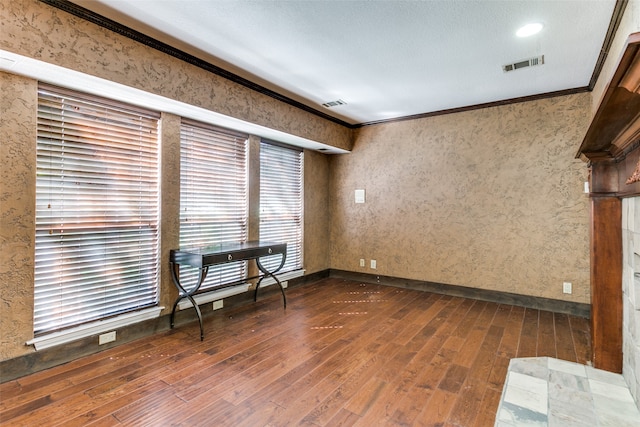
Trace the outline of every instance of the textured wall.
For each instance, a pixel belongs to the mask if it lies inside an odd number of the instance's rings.
[[[583,163],[574,157],[588,124],[590,109],[590,94],[580,94],[442,116],[366,127],[356,135],[352,154],[334,157],[332,164],[332,197],[331,264],[333,268],[488,289],[589,303],[588,198],[582,191],[588,173]],[[354,189],[366,189],[366,204],[354,204]],[[573,282],[573,295],[562,295],[562,281]],[[377,259],[377,270],[368,269],[370,259]],[[367,258],[367,268],[359,268],[359,258]]]
[[[2,162],[0,166],[0,361],[28,351],[25,342],[33,337],[33,284],[34,278],[33,265],[35,241],[36,118],[37,96],[37,86],[35,81],[0,72],[0,158]]]
[[[105,29],[34,0],[14,0],[0,2],[0,19],[3,37],[0,37],[0,48],[19,54],[99,77],[190,104],[253,123],[348,150],[351,144],[351,131],[346,128],[234,83]]]
[[[122,83],[242,119],[343,148],[351,142],[351,130],[339,126],[224,80],[156,51],[32,0],[0,2],[0,18],[2,33],[0,48]],[[34,351],[24,343],[33,337],[33,281],[36,137],[37,81],[0,72],[0,148],[2,156],[0,191],[0,265],[0,361]],[[305,177],[305,203],[309,204],[309,216],[305,221],[305,264],[308,274],[328,268],[328,161],[323,154],[311,153],[304,156],[308,173]],[[163,259],[167,259],[169,249],[176,247],[178,241],[179,181],[179,117],[164,113],[162,130],[162,149],[161,252]],[[163,261],[161,275],[161,304],[170,310],[176,291],[170,279],[167,263]]]
[[[330,226],[329,203],[329,171],[330,157],[311,151],[305,151],[304,158],[304,245],[303,249],[305,262],[304,266],[307,274],[329,269],[329,242]]]
[[[161,173],[160,216],[160,260],[168,260],[170,250],[179,247],[180,215],[180,132],[181,118],[173,114],[163,113],[161,117],[160,135],[161,141]],[[178,294],[176,288],[171,279],[170,267],[168,262],[160,262],[160,298],[159,305],[165,307],[165,312],[169,311]]]

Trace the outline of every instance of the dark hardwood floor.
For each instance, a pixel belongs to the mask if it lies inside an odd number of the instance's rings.
[[[274,294],[247,306],[219,310],[205,321],[205,340],[200,342],[197,321],[165,333],[123,345],[0,385],[0,424],[15,426],[110,426],[114,425],[183,426],[466,426],[492,426],[510,359],[515,357],[548,356],[585,363],[590,359],[589,327],[587,319],[531,309],[337,279],[325,279],[315,283],[287,290],[288,306],[284,311],[280,295]]]

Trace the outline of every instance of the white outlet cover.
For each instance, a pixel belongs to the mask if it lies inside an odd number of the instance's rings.
[[[99,345],[102,345],[116,340],[116,331],[112,331],[99,335]]]
[[[355,192],[355,203],[365,203],[365,190],[363,189],[356,189]]]

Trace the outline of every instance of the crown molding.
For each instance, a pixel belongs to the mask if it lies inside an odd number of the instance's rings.
[[[617,30],[629,0],[617,0],[597,63],[588,86],[540,94],[454,108],[356,124],[352,124],[313,108],[307,105],[210,63],[135,30],[80,6],[67,0],[38,0],[41,2],[90,22],[145,45],[210,72],[247,88],[332,122],[350,129],[355,129],[373,125],[425,118],[498,106],[524,102],[584,92],[592,91],[600,74]]]

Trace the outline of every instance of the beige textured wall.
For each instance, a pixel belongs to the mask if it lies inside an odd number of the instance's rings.
[[[330,218],[329,205],[330,201],[329,192],[330,166],[330,157],[311,151],[304,151],[304,236],[304,256],[306,273],[309,274],[327,269],[330,265],[329,253]]]
[[[591,102],[589,95],[585,94],[445,116],[369,127],[359,131],[353,154],[329,157],[316,153],[305,153],[305,266],[309,274],[331,267],[359,272],[358,259],[377,259],[379,274],[449,283],[588,303],[588,203],[581,191],[587,168],[572,158],[586,130]],[[52,63],[341,148],[350,149],[351,131],[242,87],[34,0],[0,1],[1,49]],[[0,151],[3,161],[0,170],[0,360],[32,351],[23,344],[32,334],[36,82],[0,72]],[[176,128],[166,125],[163,149],[175,155],[163,157],[163,193],[162,254],[177,241],[175,153]],[[631,1],[625,19],[625,28],[638,29],[638,0]],[[353,204],[353,189],[367,189],[367,204]],[[561,294],[561,281],[573,281],[574,295],[566,297]],[[168,304],[167,273],[163,268],[162,304]]]
[[[160,260],[169,260],[170,249],[179,248],[180,214],[180,132],[181,118],[173,114],[162,113],[160,130],[161,146],[160,184],[161,188],[160,201]],[[159,305],[165,307],[165,312],[169,311],[178,294],[171,278],[169,263],[165,261],[160,263],[160,286]]]
[[[25,342],[33,337],[33,284],[34,278],[33,265],[35,242],[35,185],[37,84],[32,80],[0,72],[0,157],[2,161],[0,165],[0,361],[26,351]]]
[[[0,2],[0,19],[2,26],[0,48],[109,79],[155,93],[300,136],[343,148],[351,143],[351,130],[339,126],[209,74],[201,70],[32,0]],[[0,172],[0,361],[34,351],[24,343],[33,337],[33,279],[35,195],[37,84],[34,80],[0,72],[0,153],[3,159]],[[328,184],[328,158],[320,153],[305,153],[305,204],[309,206],[305,224],[305,268],[309,274],[329,268],[327,237],[329,233]],[[177,247],[179,228],[179,117],[164,112],[162,119],[162,154],[161,249],[162,259],[167,259],[169,249]],[[170,310],[176,292],[170,279],[167,263],[162,262],[160,303]]]
[[[610,81],[616,69],[625,46],[628,36],[633,33],[640,31],[640,0],[630,0],[628,3],[615,36],[613,40],[606,60],[592,93],[592,114],[594,116]]]
[[[588,197],[582,191],[587,172],[583,162],[573,159],[588,124],[591,98],[587,93],[436,117],[364,127],[356,135],[352,154],[332,158],[332,195],[331,264],[333,268],[510,292],[586,303],[590,302],[588,237],[589,223]],[[366,204],[354,204],[354,189],[366,189]],[[573,282],[573,295],[562,295],[562,281]],[[377,259],[377,271],[369,268],[369,259]],[[367,259],[367,268],[359,268],[359,258]]]

